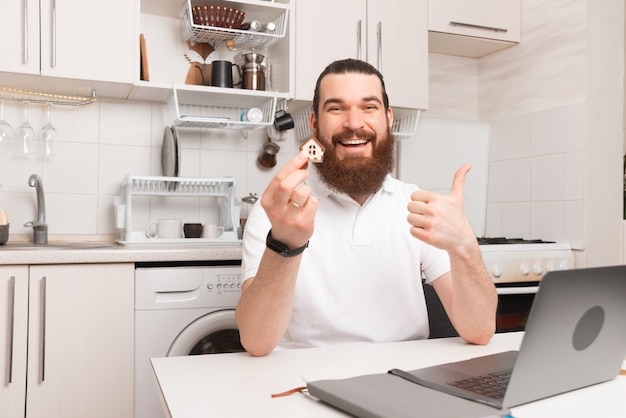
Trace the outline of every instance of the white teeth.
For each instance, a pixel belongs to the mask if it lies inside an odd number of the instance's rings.
[[[342,144],[345,145],[359,145],[366,144],[367,142],[366,140],[360,139],[354,139],[352,140],[342,141]]]

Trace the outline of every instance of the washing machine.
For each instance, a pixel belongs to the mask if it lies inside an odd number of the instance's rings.
[[[240,260],[222,262],[182,263],[137,263],[135,273],[135,418],[156,418],[165,417],[149,362],[150,358],[159,357],[225,353],[243,351],[235,321],[235,308],[241,294],[241,273]]]

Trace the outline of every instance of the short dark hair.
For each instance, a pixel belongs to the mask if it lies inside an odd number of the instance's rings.
[[[328,65],[320,75],[317,80],[314,93],[312,108],[317,120],[319,116],[320,84],[322,80],[326,75],[331,74],[358,73],[363,74],[376,75],[379,79],[381,84],[384,110],[387,111],[389,107],[389,102],[382,74],[374,67],[370,64],[361,60],[348,58],[346,59],[335,61]]]

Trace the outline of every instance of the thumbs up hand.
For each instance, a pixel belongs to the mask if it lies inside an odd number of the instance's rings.
[[[453,251],[477,241],[475,235],[464,212],[464,192],[465,178],[471,167],[468,163],[459,168],[454,176],[450,193],[446,195],[419,189],[411,194],[411,201],[408,205],[409,214],[407,219],[411,227],[410,231],[413,236],[435,247],[449,251]]]

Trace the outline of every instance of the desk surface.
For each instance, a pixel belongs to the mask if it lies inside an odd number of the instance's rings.
[[[306,395],[298,393],[283,398],[271,398],[271,394],[306,385],[309,380],[343,378],[370,373],[384,373],[393,367],[409,370],[518,348],[523,333],[496,334],[488,346],[469,345],[458,338],[453,338],[382,344],[358,344],[346,346],[271,352],[268,356],[256,358],[244,353],[162,358],[151,359],[153,368],[166,409],[173,418],[258,416],[263,417],[345,417],[345,415]],[[511,409],[516,418],[556,416],[581,417],[599,416],[610,417],[626,417],[626,377],[620,376],[615,380]]]

